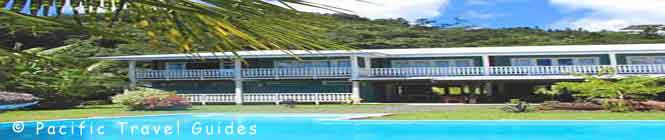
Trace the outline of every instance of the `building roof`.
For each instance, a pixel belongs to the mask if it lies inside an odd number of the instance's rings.
[[[376,56],[381,54],[369,52],[363,52],[355,50],[339,50],[323,51],[319,51],[293,50],[285,51],[275,50],[271,50],[269,51],[240,51],[235,53],[229,52],[205,53],[178,54],[168,54],[146,55],[113,56],[107,57],[96,57],[96,59],[109,60],[135,60],[139,61],[144,60],[175,60],[198,59],[220,59],[240,57],[243,58],[274,58],[295,57],[293,56],[302,57],[338,57],[355,55],[358,56]]]
[[[244,58],[269,58],[292,57],[296,56],[301,57],[329,57],[356,56],[387,57],[425,57],[468,56],[482,56],[486,55],[495,56],[518,55],[567,55],[590,54],[600,54],[615,53],[620,54],[643,53],[665,53],[665,44],[620,44],[618,45],[572,45],[550,46],[522,46],[500,47],[476,47],[454,48],[419,48],[397,49],[373,49],[351,50],[315,51],[294,50],[284,51],[275,50],[273,51],[243,51],[237,52],[238,56]],[[172,60],[195,59],[209,59],[232,58],[237,56],[230,52],[223,53],[206,53],[184,54],[137,55],[127,56],[97,57],[97,59],[112,60]]]
[[[501,47],[477,47],[469,48],[471,47],[463,48],[423,48],[401,49],[383,49],[361,50],[365,52],[379,52],[390,57],[419,57],[442,56],[478,56],[489,55],[493,56],[518,55],[564,55],[587,54],[596,54],[619,53],[665,53],[665,44],[622,44],[618,45],[571,45],[549,46],[523,46]]]

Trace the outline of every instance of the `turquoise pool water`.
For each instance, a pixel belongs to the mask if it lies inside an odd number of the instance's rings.
[[[665,121],[393,121],[371,120],[341,120],[336,118],[349,117],[345,115],[286,115],[264,114],[194,114],[192,115],[176,115],[86,119],[37,122],[9,123],[0,123],[0,137],[4,140],[282,140],[427,140],[571,140],[597,140],[660,139],[665,138]]]

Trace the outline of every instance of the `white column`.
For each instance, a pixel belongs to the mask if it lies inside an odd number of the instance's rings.
[[[359,76],[359,70],[358,61],[358,57],[356,56],[351,56],[351,61],[352,79],[351,77],[352,83],[352,93],[351,98],[355,100],[356,99],[360,99],[360,85],[359,81],[356,81]]]
[[[492,74],[489,72],[491,71],[490,58],[488,55],[484,55],[483,57],[482,55],[482,62],[484,70],[484,75],[488,75]]]
[[[614,66],[618,65],[617,62],[617,60],[616,53],[612,52],[610,54],[609,52],[609,57],[610,65]]]
[[[130,84],[129,82],[129,88],[131,89],[136,87],[137,80],[136,77],[136,61],[129,61],[128,76]]]
[[[351,73],[352,77],[351,78],[352,80],[356,80],[359,76],[359,70],[358,61],[358,57],[354,55],[355,56],[351,56]]]
[[[234,75],[235,93],[235,102],[238,106],[239,105],[243,104],[243,99],[242,95],[243,91],[243,81],[241,73],[242,67],[242,63],[240,59],[236,58],[235,60],[234,58]]]
[[[352,99],[360,99],[360,81],[352,81]]]
[[[363,68],[367,71],[370,71],[371,69],[371,57],[367,56],[366,58],[365,56],[364,63],[365,67]]]
[[[618,65],[617,62],[617,57],[615,52],[610,52],[609,55],[609,59],[612,70],[615,74],[619,74],[619,68],[616,66]]]
[[[485,93],[489,96],[493,96],[494,94],[493,89],[492,91],[493,87],[493,86],[491,82],[486,82],[485,87],[486,92],[488,93]]]

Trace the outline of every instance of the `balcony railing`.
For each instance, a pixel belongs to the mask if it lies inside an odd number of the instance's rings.
[[[618,65],[616,69],[618,73],[623,74],[665,74],[665,65],[659,64],[656,64],[652,65]]]
[[[399,77],[420,76],[461,76],[484,75],[484,67],[410,67],[408,68],[372,68],[369,77]]]
[[[599,72],[605,68],[614,68],[613,66],[607,65],[577,65],[573,66],[494,66],[489,68],[487,73],[485,68],[481,67],[423,67],[401,68],[373,68],[369,70],[359,69],[360,77],[404,77],[427,76],[480,76],[488,74],[491,76],[510,76],[533,75],[567,75],[577,73],[594,74]],[[242,69],[241,77],[246,78],[329,78],[333,77],[338,78],[350,78],[352,73],[350,68],[251,68],[247,69]],[[221,79],[233,77],[233,70],[210,69],[212,70],[182,70],[178,71],[156,70],[141,70],[136,73],[137,79],[148,80],[154,79],[157,80],[164,79],[169,80],[188,79],[192,80],[201,79]],[[618,65],[615,67],[617,74],[665,74],[665,65],[659,65],[653,64],[651,65]]]
[[[567,75],[576,73],[593,74],[597,73],[605,68],[609,68],[612,66],[598,65],[576,65],[574,66],[495,66],[490,68],[490,75],[495,75],[499,76],[504,75]]]
[[[350,77],[351,73],[351,69],[342,67],[335,67],[331,68],[260,68],[242,69],[242,76],[246,78],[278,78],[282,77],[286,78],[291,77]]]
[[[279,104],[285,101],[306,102],[310,102],[318,104],[321,103],[336,103],[347,102],[351,97],[352,93],[243,93],[242,96],[243,102],[254,103],[272,103]],[[203,103],[231,103],[235,102],[235,95],[230,93],[225,94],[178,94],[188,99],[192,102]]]
[[[136,72],[136,79],[170,79],[174,80],[183,79],[215,79],[230,78],[234,75],[232,70],[217,69],[204,69],[200,70],[140,70]]]

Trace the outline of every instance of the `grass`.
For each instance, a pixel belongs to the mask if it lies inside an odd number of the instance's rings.
[[[665,112],[633,112],[623,113],[600,111],[557,111],[539,112],[517,113],[513,113],[501,111],[498,107],[470,107],[455,111],[447,112],[422,112],[402,113],[382,118],[375,118],[378,119],[401,120],[665,120]]]
[[[123,116],[146,115],[183,113],[393,113],[394,115],[374,119],[405,120],[665,120],[665,112],[635,112],[625,113],[573,111],[536,112],[524,113],[510,113],[501,111],[499,106],[419,106],[397,105],[393,104],[389,105],[299,105],[294,108],[288,108],[283,106],[267,105],[246,105],[242,106],[228,105],[220,105],[194,106],[192,109],[183,111],[129,111],[118,105],[100,105],[83,107],[83,108],[59,110],[27,110],[11,111],[0,113],[0,122],[61,119],[82,118],[100,116]]]

